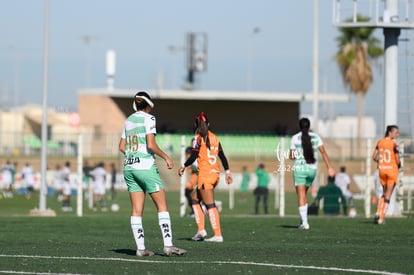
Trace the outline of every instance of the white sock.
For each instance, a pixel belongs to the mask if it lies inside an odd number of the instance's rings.
[[[169,212],[159,212],[158,215],[159,225],[162,233],[164,244],[164,246],[173,246],[172,239],[172,233],[170,217]]]
[[[130,221],[131,227],[133,234],[134,239],[138,250],[145,250],[144,233],[144,231],[142,223],[142,217],[138,216],[131,216]]]
[[[304,205],[299,207],[299,212],[302,223],[303,224],[308,224],[308,219],[307,215],[308,211],[308,204],[306,204]]]

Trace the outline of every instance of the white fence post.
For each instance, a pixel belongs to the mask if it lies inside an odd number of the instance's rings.
[[[83,144],[82,134],[78,134],[78,146],[77,167],[77,171],[78,175],[77,179],[77,216],[82,218],[83,214],[83,149],[82,142]]]
[[[280,147],[282,151],[282,157],[280,157],[279,175],[280,197],[279,216],[284,218],[285,214],[285,167],[285,157],[283,153],[285,149],[285,139],[283,136],[280,141]]]
[[[184,218],[185,214],[187,204],[185,194],[185,187],[187,179],[187,173],[186,170],[182,176],[181,175],[180,182],[180,216]],[[184,164],[185,160],[186,160],[185,155],[186,144],[185,137],[183,134],[181,137],[181,150],[180,167]]]
[[[365,186],[365,214],[366,218],[370,218],[371,206],[371,188],[369,179],[371,175],[371,139],[367,139],[366,156],[366,167]]]

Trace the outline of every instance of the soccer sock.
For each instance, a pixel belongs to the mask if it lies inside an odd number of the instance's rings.
[[[215,236],[222,236],[220,222],[219,214],[217,208],[215,207],[211,207],[213,208],[208,208],[208,212],[211,226],[213,230]]]
[[[389,200],[388,200],[384,198],[383,201],[384,202],[383,205],[382,211],[380,213],[380,219],[383,220],[384,220],[386,213],[388,209],[389,204]]]
[[[308,204],[306,204],[302,206],[299,206],[299,212],[302,224],[306,224],[308,223],[308,219],[307,215],[308,211]]]
[[[384,206],[384,198],[382,195],[381,197],[378,201],[376,215],[379,216],[380,216],[383,210]]]
[[[192,204],[192,206],[194,213],[194,217],[199,231],[205,230],[205,216],[203,211],[199,203],[195,203],[197,204]]]
[[[169,212],[159,212],[158,215],[159,225],[162,233],[164,244],[164,246],[173,246],[172,239],[172,233],[170,217]]]
[[[131,216],[130,221],[131,227],[133,234],[134,239],[138,250],[145,250],[144,233],[144,231],[142,223],[142,217],[138,216]]]

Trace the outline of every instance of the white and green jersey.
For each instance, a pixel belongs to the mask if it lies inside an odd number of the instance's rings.
[[[147,148],[146,134],[156,134],[156,121],[155,117],[147,113],[140,111],[138,111],[133,114],[129,116],[125,122],[124,127],[122,134],[122,139],[125,139],[125,153],[124,168],[126,169],[149,170],[155,164],[155,160],[153,153]]]
[[[318,147],[322,146],[323,144],[322,140],[316,133],[310,132],[309,131],[309,135],[311,138],[311,142],[313,147],[314,155],[316,161],[312,164],[307,164],[303,153],[302,142],[301,137],[302,139],[302,132],[298,132],[298,133],[293,136],[292,136],[291,140],[290,149],[295,151],[295,163],[294,161],[295,170],[299,170],[305,166],[315,169],[317,169],[318,165]]]

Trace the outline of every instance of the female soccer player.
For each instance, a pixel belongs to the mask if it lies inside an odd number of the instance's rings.
[[[197,158],[198,166],[198,179],[197,188],[200,198],[194,199],[192,205],[194,212],[194,216],[198,227],[198,231],[192,239],[196,241],[204,240],[208,242],[223,242],[223,238],[220,224],[219,213],[215,204],[214,189],[219,182],[220,174],[220,167],[217,158],[220,158],[222,164],[225,170],[225,179],[227,184],[231,184],[233,180],[229,168],[228,162],[218,138],[214,133],[209,130],[210,123],[204,112],[198,114],[195,121],[196,133],[196,137],[194,141],[191,155],[179,169],[178,174],[182,176],[186,167],[190,166]],[[207,209],[211,226],[215,235],[205,240],[207,233],[204,226],[204,213],[200,205],[200,199],[203,202]]]
[[[151,256],[155,253],[146,249],[144,241],[144,230],[142,220],[146,194],[148,192],[158,211],[158,218],[159,224],[163,238],[164,246],[163,252],[166,256],[186,254],[186,250],[174,246],[172,240],[172,233],[170,217],[168,210],[164,186],[155,163],[154,154],[163,158],[169,170],[173,168],[173,162],[167,154],[160,149],[155,140],[156,130],[156,121],[155,117],[149,114],[154,106],[152,99],[146,92],[141,91],[134,96],[133,107],[136,112],[129,116],[125,122],[121,138],[119,144],[119,150],[125,154],[124,165],[124,178],[127,185],[132,207],[130,222],[133,234],[137,247],[136,256]]]
[[[383,191],[383,194],[379,200],[377,206],[377,213],[375,217],[374,222],[380,224],[385,224],[384,220],[388,207],[391,195],[396,185],[398,177],[398,172],[400,165],[400,160],[398,147],[396,140],[399,135],[399,131],[398,126],[394,125],[389,125],[386,130],[385,137],[378,141],[377,145],[372,156],[373,160],[378,163],[379,176]]]
[[[316,133],[310,132],[310,122],[308,118],[303,118],[299,120],[299,125],[300,131],[291,138],[290,151],[290,158],[295,160],[293,168],[294,182],[298,200],[298,207],[301,220],[299,227],[299,229],[303,229],[307,230],[310,228],[307,216],[308,211],[307,194],[308,189],[310,188],[317,173],[318,166],[317,157],[318,159],[317,150],[319,150],[328,169],[328,175],[332,177],[335,175],[335,171],[332,167],[327,154],[323,145],[322,139]]]

